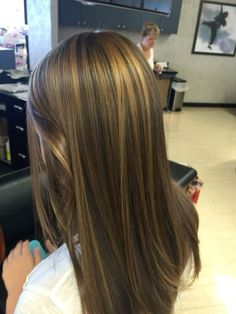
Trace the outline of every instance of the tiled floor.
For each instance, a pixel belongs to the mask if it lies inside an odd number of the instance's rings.
[[[202,270],[198,281],[189,289],[181,294],[177,309],[177,314],[236,314],[236,109],[204,108],[193,108],[185,107],[182,112],[170,113],[164,113],[164,117],[168,152],[169,159],[180,162],[188,163],[197,170],[200,177],[204,183],[197,206],[200,218],[200,243],[202,262]]]

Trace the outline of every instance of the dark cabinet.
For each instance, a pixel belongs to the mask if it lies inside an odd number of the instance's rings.
[[[123,10],[125,11],[123,14],[123,22],[126,27],[127,31],[140,32],[142,27],[141,21],[142,13],[141,11],[129,10],[128,9],[129,13],[128,14],[127,10]]]
[[[116,8],[114,11],[114,8],[110,6],[102,6],[101,17],[101,22],[102,20],[101,27],[102,29],[109,30],[118,30],[122,29],[121,13],[122,9]]]
[[[93,5],[89,6],[85,5],[82,5],[79,3],[76,4],[80,4],[80,13],[78,22],[78,26],[88,28],[92,28],[96,29],[100,28],[101,24],[101,17],[100,19],[101,13],[101,7],[97,5]]]
[[[154,11],[161,12],[166,14],[170,14],[173,1],[176,1],[174,0],[160,0],[156,1],[150,0],[144,0],[143,7],[144,9]]]
[[[4,154],[1,158],[1,161],[4,161],[16,169],[27,167],[29,164],[29,160],[27,142],[27,137],[26,114],[26,101],[9,94],[0,93],[0,102],[1,104],[0,117],[6,119],[7,131],[7,136],[6,136],[9,140],[9,155],[7,158]]]
[[[77,2],[73,0],[61,0],[58,2],[59,18],[59,26],[75,26],[89,28],[98,28],[100,27],[101,15],[101,6],[97,5],[84,5],[81,3]]]
[[[152,22],[156,24],[160,27],[160,15],[151,13],[143,12],[142,14],[142,18],[141,27],[143,26],[145,22]]]
[[[139,10],[134,10],[127,8],[113,7],[115,6],[101,4],[91,5],[85,5],[79,2],[72,0],[59,0],[59,26],[73,26],[96,29],[105,29],[120,31],[125,31],[140,32],[145,21],[151,21],[159,25],[162,33],[177,33],[182,3],[182,0],[172,0],[172,8],[171,5],[171,0],[162,0],[158,2],[157,10],[168,11],[171,6],[171,12],[169,16],[146,12]],[[136,1],[132,0],[113,0],[112,2],[116,5],[140,7],[141,0]],[[153,9],[154,4],[150,4],[151,2],[146,1],[147,9]]]
[[[141,7],[141,2],[143,1],[139,0],[112,0],[113,5],[114,4],[130,7],[139,8]]]
[[[141,25],[140,20],[141,22],[142,13],[143,12],[126,9],[115,8],[111,6],[103,6],[101,12],[101,28],[104,29],[108,30],[108,29],[112,30],[123,31],[140,31]]]
[[[146,22],[148,21],[156,23],[159,26],[161,33],[166,34],[173,34],[177,33],[178,29],[180,14],[181,12],[182,0],[175,0],[173,1],[172,2],[172,7],[170,15],[163,15],[151,13],[143,12],[142,17],[142,25]]]
[[[80,13],[77,7],[77,3],[75,1],[63,0],[59,0],[58,3],[58,9],[59,25],[64,26],[72,26],[77,25],[78,19],[79,19],[78,16]]]
[[[171,12],[169,16],[164,15],[160,15],[159,18],[159,26],[161,30],[162,33],[171,34],[176,34],[178,31],[179,22],[181,11],[182,4],[182,0],[172,0],[172,8]]]

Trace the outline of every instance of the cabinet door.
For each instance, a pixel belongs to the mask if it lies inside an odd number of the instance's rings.
[[[160,26],[161,32],[166,33],[177,33],[178,29],[179,22],[182,4],[182,0],[173,0],[172,3],[171,14],[168,16],[160,16]]]
[[[11,156],[12,166],[17,169],[28,166],[29,164],[28,146],[27,143],[27,136],[26,131],[24,134],[24,131],[19,130],[15,132],[13,137],[10,138],[11,152]]]
[[[27,138],[26,115],[26,102],[20,99],[15,98],[17,97],[8,96],[7,103],[7,114],[9,134],[10,143],[11,163],[16,170],[29,165],[29,160],[27,142]]]
[[[160,19],[160,15],[155,13],[153,13],[143,12],[142,15],[142,26],[143,26],[145,22],[152,22],[158,25],[159,26]]]
[[[117,7],[108,6],[104,6],[102,7],[101,8],[101,27],[104,29],[109,29],[119,31],[135,31],[139,32],[141,27],[141,21],[142,13],[138,11],[134,10],[126,9],[121,9]]]
[[[115,8],[111,6],[102,6],[101,9],[101,28],[107,30],[122,30],[123,20],[123,9]]]
[[[78,25],[78,22],[81,21],[81,5],[80,3],[73,0],[59,0],[58,4],[59,16],[59,25],[64,26],[73,26]]]
[[[75,26],[87,28],[94,28],[96,29],[100,27],[101,12],[101,6],[99,5],[85,5],[81,3],[77,2],[73,0],[60,0],[59,3],[59,25],[64,26]]]
[[[142,27],[142,12],[137,10],[130,10],[126,9],[128,10],[123,10],[122,28],[123,30],[130,31],[140,32]]]
[[[9,140],[9,128],[8,124],[7,105],[7,99],[4,94],[0,94],[0,161],[10,162],[8,156],[7,158],[6,149],[6,144],[8,138]]]
[[[92,28],[96,29],[100,28],[101,14],[101,6],[99,5],[84,5],[80,3],[78,3],[78,9],[80,13],[79,15],[79,19],[77,22],[78,26],[88,28]]]

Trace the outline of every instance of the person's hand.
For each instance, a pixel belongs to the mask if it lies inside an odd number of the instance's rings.
[[[47,239],[45,242],[45,245],[49,254],[54,253],[52,252],[56,251],[57,247],[54,246],[51,242],[51,241]]]
[[[160,64],[156,63],[154,66],[154,70],[157,74],[161,74],[162,72],[162,66]]]
[[[19,297],[20,293],[22,292],[23,286],[25,282],[28,275],[33,269],[41,260],[41,255],[39,249],[37,248],[34,249],[34,254],[32,255],[29,248],[29,240],[23,242],[23,241],[18,242],[18,243],[14,249],[12,249],[7,258],[4,260],[3,267],[2,277],[4,281],[8,293],[8,297],[13,296],[15,298]]]

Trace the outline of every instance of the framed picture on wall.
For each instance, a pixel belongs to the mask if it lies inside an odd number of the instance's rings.
[[[192,53],[225,56],[234,56],[236,51],[236,4],[231,4],[208,1],[201,1],[199,9],[198,17],[193,44]]]

